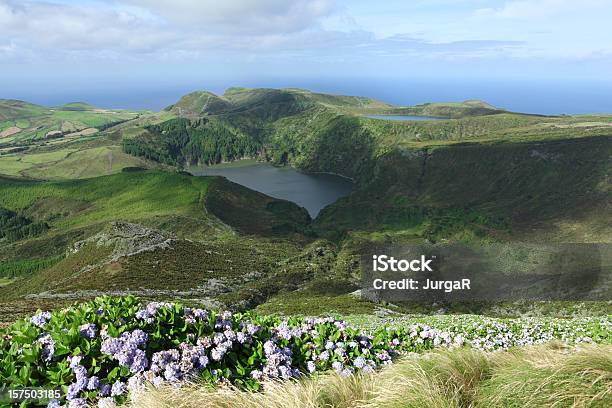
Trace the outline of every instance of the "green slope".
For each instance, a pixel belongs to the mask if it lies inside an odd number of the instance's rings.
[[[0,99],[0,154],[5,153],[7,149],[17,147],[30,146],[47,140],[53,131],[53,139],[68,138],[80,136],[79,132],[86,131],[89,135],[95,132],[137,117],[138,113],[134,112],[100,109],[83,102],[71,103],[54,108],[49,108],[21,101]]]
[[[88,296],[99,290],[128,291],[151,297],[204,297],[239,307],[286,304],[287,299],[319,299],[349,306],[356,303],[348,294],[358,288],[358,256],[373,244],[417,242],[570,242],[609,243],[612,233],[610,175],[612,151],[612,116],[546,117],[505,112],[480,101],[426,104],[413,107],[396,107],[366,98],[320,94],[298,89],[264,89],[230,88],[221,97],[205,91],[189,94],[159,114],[145,114],[100,132],[88,141],[72,142],[56,147],[46,145],[0,156],[0,173],[34,177],[84,177],[119,171],[128,166],[150,166],[152,161],[167,169],[193,163],[213,163],[251,157],[312,172],[333,172],[354,179],[358,186],[354,193],[323,210],[314,222],[300,207],[246,189],[223,179],[190,176],[173,172],[135,171],[88,179],[51,182],[0,179],[0,206],[24,223],[44,223],[50,228],[6,245],[0,256],[8,276],[28,276],[4,286],[4,295],[43,294],[41,298]],[[143,236],[170,240],[173,244],[113,259],[118,248],[138,246],[137,240],[119,237],[122,223],[138,224]],[[427,122],[374,120],[363,115],[383,113],[443,116],[451,119]],[[62,110],[58,115],[93,115],[92,111]],[[85,241],[80,250],[65,256],[66,249]],[[119,159],[115,166],[107,166],[109,152]],[[216,278],[221,280],[221,290],[208,287]]]
[[[0,99],[0,122],[2,121],[13,120],[38,116],[42,115],[48,112],[48,109],[42,106],[29,103],[24,101],[14,100]]]
[[[423,238],[438,239],[453,237],[511,239],[524,236],[524,231],[531,230],[556,240],[601,241],[610,232],[609,219],[604,216],[610,199],[608,183],[612,129],[612,116],[548,117],[510,113],[498,110],[483,101],[426,104],[412,107],[422,114],[434,114],[433,109],[447,110],[445,115],[461,118],[438,121],[388,121],[351,114],[350,110],[359,105],[380,110],[382,104],[372,100],[320,94],[292,89],[283,90],[231,88],[221,97],[232,106],[205,118],[179,118],[148,128],[147,138],[132,138],[125,151],[176,165],[204,162],[208,163],[252,157],[313,172],[330,172],[353,178],[360,186],[357,192],[325,210],[316,222],[319,233],[330,237],[350,231],[402,230]]]
[[[434,240],[446,238],[464,238],[492,236],[498,239],[539,239],[541,234],[547,232],[548,242],[608,242],[612,232],[610,215],[612,194],[608,177],[612,166],[612,136],[541,142],[460,145],[426,149],[409,149],[392,151],[379,158],[373,171],[375,175],[361,190],[323,210],[316,221],[319,231],[411,231],[414,235]]]
[[[0,276],[17,277],[17,281],[4,286],[0,295],[5,299],[34,294],[44,299],[89,297],[108,290],[131,291],[146,295],[217,296],[276,274],[278,262],[296,255],[309,239],[305,235],[310,219],[305,209],[286,201],[274,199],[217,177],[195,177],[185,174],[134,169],[113,175],[88,179],[57,182],[40,182],[0,178],[0,205],[3,209],[0,242],[4,246],[0,258]],[[255,288],[227,301],[244,302],[253,297],[265,296]],[[296,275],[303,279],[303,271]],[[284,279],[269,278],[278,282]]]

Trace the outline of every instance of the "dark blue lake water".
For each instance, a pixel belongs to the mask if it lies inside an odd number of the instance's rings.
[[[306,208],[312,218],[316,217],[320,210],[340,198],[349,194],[353,188],[353,183],[345,178],[328,174],[309,174],[300,172],[290,167],[277,167],[264,163],[260,163],[253,160],[242,160],[236,162],[212,166],[192,167],[188,169],[192,174],[199,176],[214,175],[223,176],[234,182],[276,198],[288,200]]]

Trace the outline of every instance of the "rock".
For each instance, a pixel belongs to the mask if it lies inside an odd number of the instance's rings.
[[[56,131],[51,131],[46,133],[45,138],[48,139],[60,138],[63,137],[63,132],[59,130],[54,130]]]
[[[121,257],[134,255],[146,251],[150,251],[161,248],[168,248],[177,237],[169,233],[151,229],[138,224],[117,221],[110,224],[109,228],[85,240],[76,242],[72,247],[69,252],[73,253],[77,252],[86,245],[92,243],[99,247],[113,247],[113,251],[107,262],[112,262],[117,261]]]

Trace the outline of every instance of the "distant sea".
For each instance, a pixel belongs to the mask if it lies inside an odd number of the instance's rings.
[[[349,80],[340,78],[320,80],[298,79],[261,79],[249,81],[216,80],[183,82],[175,85],[162,84],[117,84],[98,89],[86,87],[60,87],[56,90],[24,89],[12,90],[9,83],[1,93],[0,98],[20,99],[49,106],[75,101],[85,101],[101,107],[115,108],[159,110],[175,102],[183,95],[195,90],[205,89],[220,94],[229,86],[258,87],[295,87],[336,94],[367,96],[401,106],[430,102],[459,101],[470,99],[481,99],[501,108],[518,112],[551,114],[612,113],[612,81],[606,83],[586,81],[491,81],[390,79],[377,79]]]

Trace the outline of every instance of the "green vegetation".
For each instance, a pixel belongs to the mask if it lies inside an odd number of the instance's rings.
[[[0,206],[49,229],[7,244],[0,261],[16,271],[6,276],[26,276],[0,291],[14,302],[33,293],[41,299],[86,298],[108,291],[160,298],[202,297],[204,304],[224,305],[239,309],[259,307],[262,311],[287,313],[359,310],[373,312],[382,306],[348,295],[359,288],[359,255],[375,246],[459,242],[477,246],[483,243],[609,243],[612,229],[609,219],[612,117],[599,115],[551,117],[506,112],[480,101],[397,107],[366,98],[320,94],[298,89],[229,88],[222,96],[203,91],[187,95],[160,113],[109,111],[78,102],[50,109],[13,101],[3,101],[1,129],[7,134],[0,141],[0,173],[21,178],[0,178]],[[292,203],[273,199],[220,178],[192,177],[175,171],[192,164],[227,162],[246,157],[311,172],[330,172],[355,180],[355,192],[324,209],[315,220]],[[55,117],[64,124],[57,130],[74,132],[55,139],[31,139],[27,130]],[[365,117],[377,114],[407,114],[446,117],[438,121],[389,121]],[[37,269],[19,265],[62,256],[57,262]],[[484,312],[496,310],[492,307],[468,305],[453,310]],[[397,310],[431,311],[429,307],[398,305]],[[76,122],[96,127],[96,133],[83,134]],[[510,246],[508,257],[520,256],[518,247]],[[57,180],[36,183],[25,179]]]
[[[35,222],[12,211],[0,207],[0,241],[5,240],[10,242],[38,235],[47,230],[49,226],[45,223]]]
[[[237,184],[230,182],[224,178],[217,178],[211,185],[205,201],[206,208],[227,224],[231,225],[239,231],[246,234],[254,234],[266,236],[281,236],[296,233],[307,233],[310,222],[310,218],[305,208],[296,208],[296,205],[290,202],[271,198],[261,193],[246,189]]]
[[[597,222],[610,199],[610,190],[606,180],[612,164],[609,159],[612,149],[611,137],[584,138],[580,139],[526,143],[476,144],[417,150],[408,149],[392,151],[379,158],[374,171],[376,177],[359,191],[322,211],[315,223],[319,231],[346,231],[359,229],[369,231],[404,230],[431,240],[493,236],[498,239],[513,237],[526,239],[537,231],[561,242],[579,242],[588,236],[587,242],[605,241],[610,235],[609,226]],[[539,231],[535,226],[547,219],[555,222]],[[568,230],[572,221],[581,220],[582,228],[572,227],[574,235]]]
[[[74,204],[67,208],[49,208],[50,213],[42,212],[38,216],[53,218],[52,226],[78,226],[88,223],[114,220],[118,219],[131,220],[168,214],[195,214],[198,210],[198,205],[206,192],[210,179],[192,177],[171,173],[142,171],[134,173],[120,173],[110,176],[81,180],[37,183],[13,181],[3,182],[0,186],[0,202],[8,209],[33,209],[48,199],[74,200]],[[72,217],[52,212],[59,210],[66,212]],[[78,197],[78,204],[74,197]]]
[[[171,295],[175,290],[215,297],[276,274],[277,263],[299,253],[298,243],[277,239],[290,237],[304,243],[310,218],[305,210],[289,202],[274,199],[219,178],[134,169],[113,175],[89,179],[55,182],[38,182],[4,179],[0,185],[0,204],[48,226],[48,231],[34,239],[22,239],[7,246],[0,259],[7,276],[27,275],[26,279],[2,289],[4,298],[17,300],[19,296],[44,292],[51,296],[75,293],[81,291],[96,293],[130,288],[140,294]],[[231,228],[222,222],[231,222],[239,232],[258,236],[251,239],[233,236]],[[259,299],[259,292],[247,291],[244,298],[238,297],[233,302],[240,303],[254,297]],[[263,300],[285,287],[281,286],[275,289],[266,288]],[[264,236],[270,236],[278,241],[268,241]],[[57,259],[68,250],[68,256]],[[53,259],[47,263],[41,256]]]
[[[347,398],[376,406],[399,402],[437,400],[449,406],[490,406],[527,397],[534,406],[546,406],[551,401],[574,403],[579,395],[583,403],[605,404],[610,398],[612,363],[608,349],[612,341],[609,318],[540,321],[528,318],[507,320],[485,319],[478,316],[459,316],[447,327],[413,321],[401,326],[382,325],[367,331],[349,326],[346,322],[332,318],[314,318],[263,316],[252,312],[232,313],[188,307],[180,303],[145,302],[133,297],[114,298],[106,296],[58,311],[39,311],[29,319],[20,320],[0,331],[0,381],[10,388],[36,387],[61,388],[63,395],[58,400],[73,400],[73,404],[125,402],[132,396],[134,400],[151,385],[149,392],[190,382],[189,390],[205,387],[210,396],[222,389],[238,398],[246,398],[244,391],[265,391],[272,381],[280,388],[283,381],[300,378],[303,383],[329,378],[331,370],[354,383],[354,388],[341,393]],[[534,376],[539,386],[561,386],[564,393],[560,399],[558,390],[532,398],[534,384],[522,385],[525,395],[503,391],[504,387]],[[380,386],[398,388],[398,383],[425,382],[428,387],[401,386],[399,392],[377,392],[366,383],[373,379]],[[514,347],[546,343],[554,339],[558,341],[555,348],[540,346],[538,359],[533,363],[532,347],[517,351]],[[497,353],[497,358],[487,352],[513,349],[512,354]],[[435,349],[449,350],[427,354],[425,360],[417,355]],[[388,383],[390,369],[396,384]],[[252,394],[247,398],[262,398],[265,394]],[[385,370],[395,359],[399,364]],[[330,394],[327,402],[338,403]],[[297,381],[289,381],[292,387],[299,386]],[[216,386],[230,384],[235,388]]]
[[[3,261],[0,265],[0,277],[11,278],[33,274],[33,273],[50,267],[61,260],[61,255],[56,257],[39,259],[31,259],[16,261]]]
[[[214,120],[210,121],[203,119],[192,121],[181,118],[146,127],[149,133],[130,139],[124,140],[123,145],[124,152],[171,165],[190,164],[197,164],[201,163],[210,164],[234,160],[247,156],[255,155],[258,149],[256,142],[251,140],[243,134]]]

